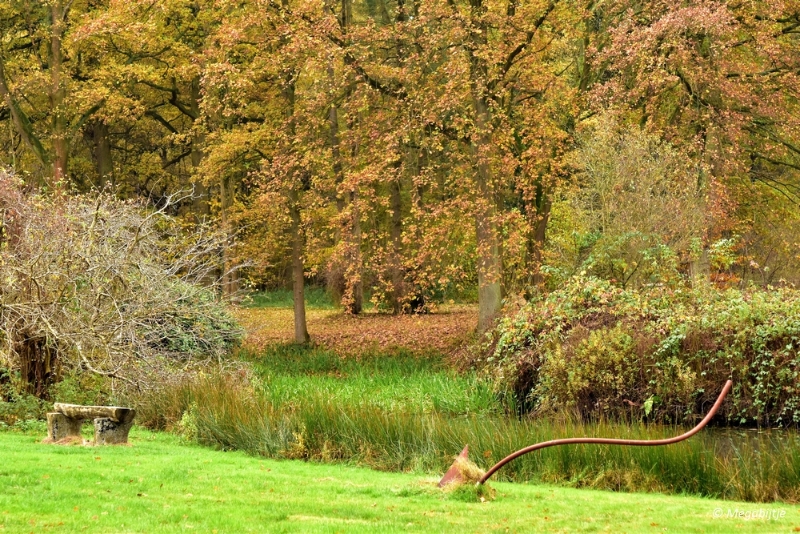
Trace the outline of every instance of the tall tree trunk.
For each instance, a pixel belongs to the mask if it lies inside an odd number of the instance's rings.
[[[541,269],[543,257],[543,251],[546,239],[546,231],[551,211],[552,204],[549,196],[546,191],[542,190],[533,219],[530,223],[531,229],[528,240],[528,265],[527,271],[530,273],[529,282],[530,287],[526,291],[533,291],[544,284],[544,278]]]
[[[345,179],[339,131],[339,117],[336,102],[331,102],[328,112],[329,146],[331,151],[333,172],[337,191],[336,205],[341,224],[337,229],[336,242],[345,246],[344,265],[334,264],[329,268],[328,285],[329,289],[337,299],[342,299],[348,312],[354,314],[360,314],[363,308],[363,291],[360,250],[361,244],[361,228],[357,202],[357,191],[351,191],[348,197],[350,209],[350,217],[346,221],[344,214],[347,204],[344,197],[338,193]],[[346,28],[350,0],[343,0],[341,24]],[[328,65],[327,73],[331,84],[336,79],[333,63]]]
[[[228,300],[234,300],[238,292],[238,274],[230,253],[230,249],[232,245],[232,236],[228,216],[228,211],[231,205],[234,192],[228,179],[222,178],[220,182],[220,222],[226,237],[223,247],[222,254],[223,263],[222,282],[222,293],[224,298]]]
[[[199,121],[201,116],[200,103],[200,79],[196,75],[191,82],[190,108],[195,119],[195,130],[192,142],[191,162],[193,169],[193,209],[195,217],[199,222],[207,219],[210,214],[209,189],[199,177],[199,171],[205,154],[204,150],[205,142],[205,134],[199,130]]]
[[[481,30],[472,32],[471,37],[472,45],[469,49],[471,93],[476,132],[472,141],[473,158],[475,158],[477,195],[475,211],[476,225],[479,315],[478,331],[483,332],[489,329],[501,307],[502,299],[502,252],[497,223],[497,202],[491,172],[490,154],[492,150],[491,120],[487,97],[487,87],[488,71],[484,59],[475,53],[486,48],[486,36],[488,28],[484,19],[485,8],[481,0],[472,0],[472,25]]]
[[[63,4],[60,0],[56,0],[51,7],[52,24],[50,69],[51,75],[50,107],[53,113],[52,128],[53,161],[52,186],[59,189],[66,187],[66,178],[68,158],[68,149],[67,126],[63,107],[66,94],[66,88],[62,76],[62,65],[63,59],[61,47],[65,21],[65,10]]]
[[[300,190],[302,186],[302,180],[295,169],[291,174],[287,192],[291,224],[290,230],[292,245],[292,272],[295,343],[305,344],[310,341],[307,327],[304,292],[304,262],[303,257],[305,242],[301,221],[300,202]],[[284,95],[287,105],[287,115],[290,139],[295,140],[296,130],[294,114],[295,110],[295,75],[291,72],[285,83]]]
[[[293,289],[295,342],[303,345],[311,340],[307,330],[306,313],[304,299],[304,265],[303,260],[304,242],[301,224],[301,215],[299,205],[299,195],[296,187],[291,187],[289,196],[291,227],[292,251],[292,271]]]
[[[404,289],[402,263],[402,232],[403,228],[402,219],[402,206],[401,183],[400,176],[397,176],[390,184],[390,199],[391,221],[390,236],[392,249],[390,269],[390,278],[392,285],[391,305],[394,313],[400,313],[402,310],[402,300],[404,296]]]
[[[328,127],[329,133],[328,142],[331,153],[331,158],[334,177],[337,213],[340,223],[336,225],[334,239],[337,245],[341,244],[344,236],[348,234],[348,225],[344,223],[345,199],[340,190],[344,181],[344,174],[340,144],[338,110],[335,102],[331,102],[328,112]],[[329,266],[327,278],[328,290],[336,301],[340,301],[345,291],[345,266],[340,261],[332,260],[333,263]],[[332,84],[335,76],[333,65],[329,63],[328,70],[328,77]]]
[[[479,131],[473,145],[474,154],[477,160],[476,178],[477,192],[475,215],[478,262],[478,290],[479,310],[478,331],[483,332],[489,329],[501,307],[502,297],[501,281],[502,275],[502,267],[501,250],[496,218],[496,200],[492,185],[490,163],[487,159],[490,148],[490,140],[485,128],[488,128],[488,109],[482,96],[473,97],[476,115],[476,126]]]
[[[98,176],[98,186],[102,186],[107,181],[113,182],[113,165],[111,148],[108,136],[108,126],[102,121],[96,120],[91,123],[92,141],[92,150],[94,158],[95,166]]]
[[[363,308],[363,291],[361,250],[362,234],[360,218],[360,212],[358,204],[358,193],[354,189],[350,194],[351,218],[349,244],[348,248],[350,253],[348,259],[349,263],[347,280],[349,297],[348,304],[348,311],[353,314],[358,314],[362,312]]]

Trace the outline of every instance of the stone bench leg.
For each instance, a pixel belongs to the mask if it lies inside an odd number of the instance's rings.
[[[48,440],[52,442],[57,442],[67,438],[76,438],[81,439],[81,430],[82,420],[68,417],[60,413],[47,413],[48,431]]]
[[[124,444],[128,443],[128,435],[132,425],[132,421],[125,423],[116,422],[109,418],[94,418],[95,438],[95,445],[118,444]]]

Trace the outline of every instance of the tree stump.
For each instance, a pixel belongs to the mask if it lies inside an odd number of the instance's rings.
[[[57,442],[69,438],[81,438],[80,430],[83,420],[70,417],[58,412],[47,413],[48,431],[48,436],[47,440],[50,442]]]
[[[128,436],[132,423],[132,418],[127,422],[118,422],[106,417],[94,419],[95,437],[95,445],[124,444],[128,443]]]

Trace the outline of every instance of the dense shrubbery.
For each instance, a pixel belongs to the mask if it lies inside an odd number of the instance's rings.
[[[243,333],[210,288],[203,287],[218,277],[220,252],[224,236],[201,227],[190,232],[168,214],[170,198],[157,209],[142,203],[119,200],[107,192],[83,196],[42,195],[28,189],[15,177],[0,171],[0,373],[6,374],[4,389],[51,399],[59,390],[51,390],[63,377],[90,373],[135,387],[145,387],[159,372],[166,372],[171,362],[183,363],[191,357],[221,357],[237,343]],[[0,401],[10,401],[13,393],[6,393]]]
[[[786,288],[748,291],[654,287],[639,291],[621,289],[598,279],[582,276],[574,278],[562,289],[532,301],[499,323],[492,344],[480,363],[505,391],[512,390],[525,407],[540,413],[567,407],[589,417],[610,415],[644,417],[652,421],[691,422],[693,416],[706,411],[728,378],[734,380],[733,390],[721,413],[734,424],[793,425],[800,423],[800,291]]]

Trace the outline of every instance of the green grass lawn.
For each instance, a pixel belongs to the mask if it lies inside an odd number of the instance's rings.
[[[435,488],[435,480],[417,475],[377,472],[362,468],[291,461],[266,460],[236,452],[223,452],[181,443],[175,436],[133,429],[130,447],[95,447],[40,445],[40,434],[0,431],[0,532],[353,532],[715,532],[800,532],[800,505],[756,504],[654,494],[628,494],[537,485],[494,483],[497,495],[493,502],[468,502],[468,493],[443,493]],[[731,515],[763,512],[775,514],[776,519],[748,519]]]

